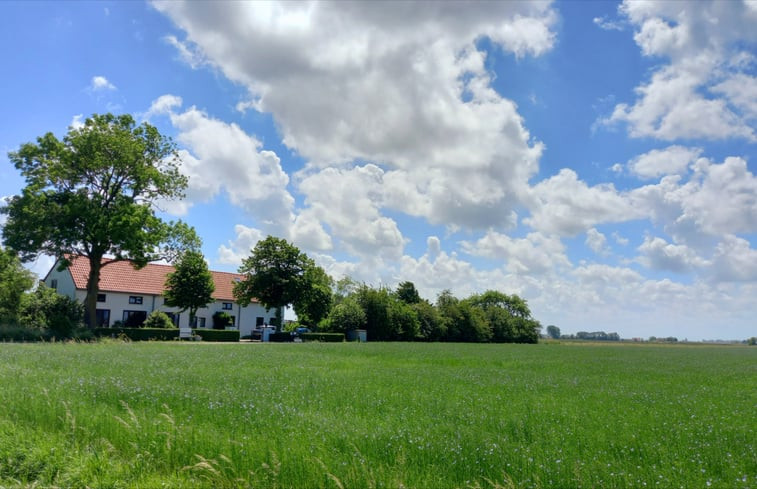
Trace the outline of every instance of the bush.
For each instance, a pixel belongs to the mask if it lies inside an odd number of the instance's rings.
[[[161,311],[152,311],[144,322],[144,328],[163,329],[171,329],[176,327],[172,320],[165,312]]]
[[[303,341],[335,342],[345,342],[345,337],[344,333],[325,333],[321,332],[319,333],[304,333],[300,335]]]
[[[59,294],[41,283],[35,291],[22,297],[19,312],[19,322],[26,327],[40,329],[49,329],[54,337],[65,338],[70,337],[74,330],[81,325],[84,313],[83,305],[68,297]]]
[[[227,313],[222,311],[218,311],[213,314],[212,318],[213,324],[213,329],[218,330],[224,330],[228,326],[232,326],[232,317]]]
[[[240,338],[240,332],[237,330],[228,330],[206,329],[192,329],[193,334],[200,336],[203,341],[216,342],[238,342]]]
[[[122,335],[133,341],[162,340],[169,340],[178,339],[179,334],[179,330],[175,328],[170,329],[158,328],[137,328],[115,327],[109,328],[96,328],[94,331],[95,336],[102,337],[117,337]]]
[[[292,342],[294,338],[290,332],[281,332],[277,333],[271,333],[269,336],[269,342]]]

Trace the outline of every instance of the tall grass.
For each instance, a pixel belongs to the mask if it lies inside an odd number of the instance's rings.
[[[119,487],[469,487],[473,488],[608,487],[757,487],[757,349],[745,347],[581,345],[331,344],[228,345],[114,342],[97,344],[0,344],[0,486]]]

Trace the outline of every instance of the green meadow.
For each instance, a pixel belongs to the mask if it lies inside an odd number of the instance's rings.
[[[529,345],[381,343],[345,344],[230,344],[105,342],[93,344],[0,344],[0,487],[122,488],[244,487],[267,488],[548,488],[752,488],[757,487],[757,348],[742,346],[681,346],[574,343]]]

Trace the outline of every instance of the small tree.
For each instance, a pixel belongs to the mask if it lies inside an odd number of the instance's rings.
[[[561,334],[560,330],[557,326],[553,325],[548,325],[546,328],[546,332],[549,337],[553,339],[559,339]]]
[[[205,307],[213,300],[212,295],[215,289],[212,275],[202,254],[198,251],[189,250],[183,253],[180,257],[173,273],[168,274],[165,286],[164,298],[167,306],[180,308],[182,312],[189,310],[189,325],[194,327],[196,313],[198,309]]]
[[[282,308],[288,305],[292,305],[316,319],[324,311],[319,311],[314,307],[319,299],[325,297],[320,293],[321,279],[325,274],[322,270],[318,271],[313,261],[292,244],[283,239],[270,236],[258,242],[252,251],[251,256],[245,259],[239,269],[239,273],[246,277],[234,286],[234,297],[243,306],[256,299],[267,309],[275,309],[277,327],[282,324]]]
[[[420,302],[421,298],[417,290],[412,282],[408,281],[404,281],[399,284],[397,289],[395,293],[398,299],[408,304],[415,304]]]

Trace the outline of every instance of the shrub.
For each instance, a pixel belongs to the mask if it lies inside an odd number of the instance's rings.
[[[22,325],[32,328],[43,329],[49,329],[55,337],[70,337],[73,331],[80,326],[84,313],[83,305],[68,297],[59,294],[41,283],[35,291],[22,297],[19,312],[19,320]]]
[[[268,338],[270,342],[293,342],[293,335],[289,332],[280,332],[278,333],[271,333]]]
[[[303,341],[309,341],[332,342],[345,342],[345,337],[344,333],[326,333],[320,332],[318,333],[304,333],[300,335]]]
[[[177,328],[168,329],[160,328],[137,328],[115,327],[109,328],[98,328],[93,331],[96,336],[115,337],[123,335],[133,341],[160,340],[172,340],[178,338],[179,332]]]
[[[352,330],[363,328],[366,322],[366,314],[360,305],[353,298],[347,298],[333,308],[328,318],[328,327],[335,332],[346,332]]]
[[[170,329],[176,327],[172,320],[165,312],[161,311],[152,311],[143,324],[145,328],[164,329]]]
[[[213,322],[213,329],[218,330],[224,330],[228,326],[232,326],[232,317],[227,313],[222,311],[218,311],[213,314],[212,318]]]
[[[193,329],[193,334],[200,336],[203,341],[216,342],[238,342],[240,338],[240,332],[236,330],[201,329]]]

